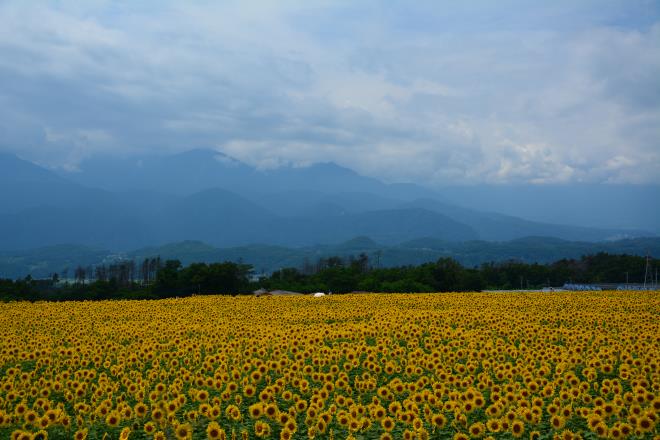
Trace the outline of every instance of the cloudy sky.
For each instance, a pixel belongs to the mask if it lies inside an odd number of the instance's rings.
[[[214,148],[261,168],[331,161],[389,181],[415,181],[424,184],[590,182],[660,183],[660,2],[649,0],[429,2],[380,1],[336,1],[190,2],[140,1],[30,2],[0,1],[0,149],[49,166],[76,167],[84,158],[99,154],[134,155],[175,152],[197,147]]]

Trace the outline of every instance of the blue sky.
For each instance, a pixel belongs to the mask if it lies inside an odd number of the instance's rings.
[[[488,183],[660,183],[660,1],[449,2],[343,1],[293,2],[111,2],[90,0],[85,2],[0,2],[0,149],[49,166],[75,169],[85,158],[102,153],[125,156],[181,151],[201,147],[213,148],[261,168],[332,161],[387,181],[412,181],[429,185]]]

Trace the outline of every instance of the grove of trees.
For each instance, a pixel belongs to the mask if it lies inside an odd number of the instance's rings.
[[[477,291],[487,289],[541,288],[547,286],[560,286],[567,282],[576,283],[604,283],[643,282],[647,260],[642,256],[599,254],[584,256],[580,259],[563,259],[550,264],[530,264],[514,261],[484,264],[479,267],[467,268],[450,258],[442,258],[434,262],[420,265],[386,268],[374,267],[366,254],[346,258],[332,257],[319,259],[315,264],[305,263],[302,268],[282,268],[267,276],[254,277],[252,266],[236,262],[196,263],[184,267],[179,260],[162,261],[158,258],[150,258],[137,265],[133,260],[85,268],[79,266],[74,271],[74,280],[67,280],[68,269],[47,279],[34,280],[30,277],[16,280],[0,279],[0,300],[94,300],[120,298],[160,298],[198,294],[213,294],[232,295],[250,293],[256,289],[344,293],[358,291],[381,292],[424,292]],[[660,268],[660,259],[651,259],[651,268]]]

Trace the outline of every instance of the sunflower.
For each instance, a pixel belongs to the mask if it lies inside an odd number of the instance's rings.
[[[628,437],[632,432],[632,428],[629,424],[625,423],[621,423],[619,426],[620,429],[623,437]]]
[[[379,405],[374,408],[372,413],[373,417],[377,420],[381,420],[385,417],[386,413],[386,409]]]
[[[105,423],[109,426],[114,428],[118,426],[121,422],[121,418],[120,414],[116,411],[112,411],[107,414],[107,415],[105,419]]]
[[[265,438],[271,435],[271,428],[269,424],[262,421],[256,421],[254,427],[254,431],[256,436],[261,438]]]
[[[199,418],[200,417],[198,412],[194,410],[190,410],[192,411],[187,411],[185,414],[187,420],[192,423],[196,422]]]
[[[14,410],[16,415],[21,416],[26,412],[28,408],[26,404],[22,402],[15,406],[15,410]]]
[[[291,440],[293,437],[293,433],[287,429],[285,428],[283,428],[280,432],[280,440]]]
[[[146,416],[148,410],[146,405],[144,403],[140,402],[134,406],[134,411],[137,416],[141,418]]]
[[[553,415],[550,420],[550,423],[553,428],[554,429],[558,431],[559,430],[564,427],[565,423],[565,419],[562,417],[558,415]]]
[[[295,405],[297,411],[300,412],[304,412],[307,407],[307,401],[303,399],[301,399],[297,401]]]
[[[221,409],[219,405],[213,405],[210,409],[208,413],[208,417],[214,420],[218,418],[222,413]]]
[[[587,424],[592,431],[594,430],[597,425],[602,421],[601,417],[595,414],[590,414],[592,415],[587,416]]]
[[[637,421],[637,428],[638,428],[640,432],[645,433],[653,431],[654,427],[654,423],[652,419],[647,415],[642,415]]]
[[[171,414],[176,412],[177,411],[179,406],[179,402],[174,400],[169,402],[165,405],[165,407],[166,411]]]
[[[151,412],[151,418],[156,422],[161,422],[165,418],[165,414],[163,412],[160,408],[153,408]]]
[[[525,429],[524,425],[522,421],[516,419],[516,420],[512,421],[511,424],[510,430],[514,437],[519,438],[524,434]]]
[[[222,435],[227,436],[226,435],[224,431],[217,422],[213,421],[208,424],[206,431],[209,440],[219,440],[224,436]]]
[[[264,406],[263,408],[263,412],[265,416],[274,421],[276,417],[279,411],[279,410],[276,403],[270,403]]]
[[[477,438],[482,437],[485,431],[485,427],[484,424],[480,422],[475,422],[477,423],[473,423],[468,429],[468,433],[469,432],[471,437],[473,438]]]
[[[490,419],[486,422],[486,426],[489,432],[491,432],[495,433],[500,432],[501,428],[501,425],[499,419],[495,418],[491,419]]]
[[[189,423],[185,423],[177,426],[175,430],[175,435],[177,439],[178,440],[188,440],[192,439],[192,427]]]
[[[573,440],[580,437],[576,437],[576,436],[572,431],[568,430],[563,430],[565,431],[562,431],[559,437],[560,440]]]
[[[256,419],[260,418],[262,416],[263,412],[263,407],[262,403],[258,402],[249,407],[248,412],[251,418]]]
[[[443,429],[447,422],[447,421],[446,417],[442,414],[434,414],[431,418],[431,422],[433,426],[439,429]]]
[[[23,415],[23,417],[26,423],[30,424],[34,424],[38,418],[38,414],[33,410],[27,410]]]
[[[150,435],[154,433],[156,429],[156,427],[154,423],[152,422],[148,422],[144,425],[143,429],[146,434]]]
[[[592,429],[599,437],[603,438],[607,437],[608,433],[608,425],[601,421]]]
[[[319,419],[316,424],[315,428],[317,432],[324,434],[325,433],[327,428],[327,424],[324,419]]]
[[[129,427],[125,427],[120,433],[119,440],[128,440],[129,436],[130,436],[131,430]]]
[[[297,430],[297,424],[295,419],[293,418],[289,418],[284,425],[284,428],[291,432],[291,433],[295,433]]]
[[[608,434],[610,438],[617,440],[618,439],[622,438],[622,435],[620,427],[617,425],[615,425],[611,427]]]
[[[394,429],[395,425],[395,420],[390,417],[386,417],[381,420],[381,426],[383,430],[387,432],[391,432]]]
[[[32,440],[48,440],[48,432],[44,430],[39,430],[39,431],[33,434],[32,436]]]
[[[30,432],[18,430],[14,430],[16,431],[13,431],[11,436],[12,440],[32,440],[32,435]]]

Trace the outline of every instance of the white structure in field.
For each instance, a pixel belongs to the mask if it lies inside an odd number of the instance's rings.
[[[314,292],[312,296],[315,298],[318,298],[326,296],[326,294],[322,292],[316,292],[315,294]]]

